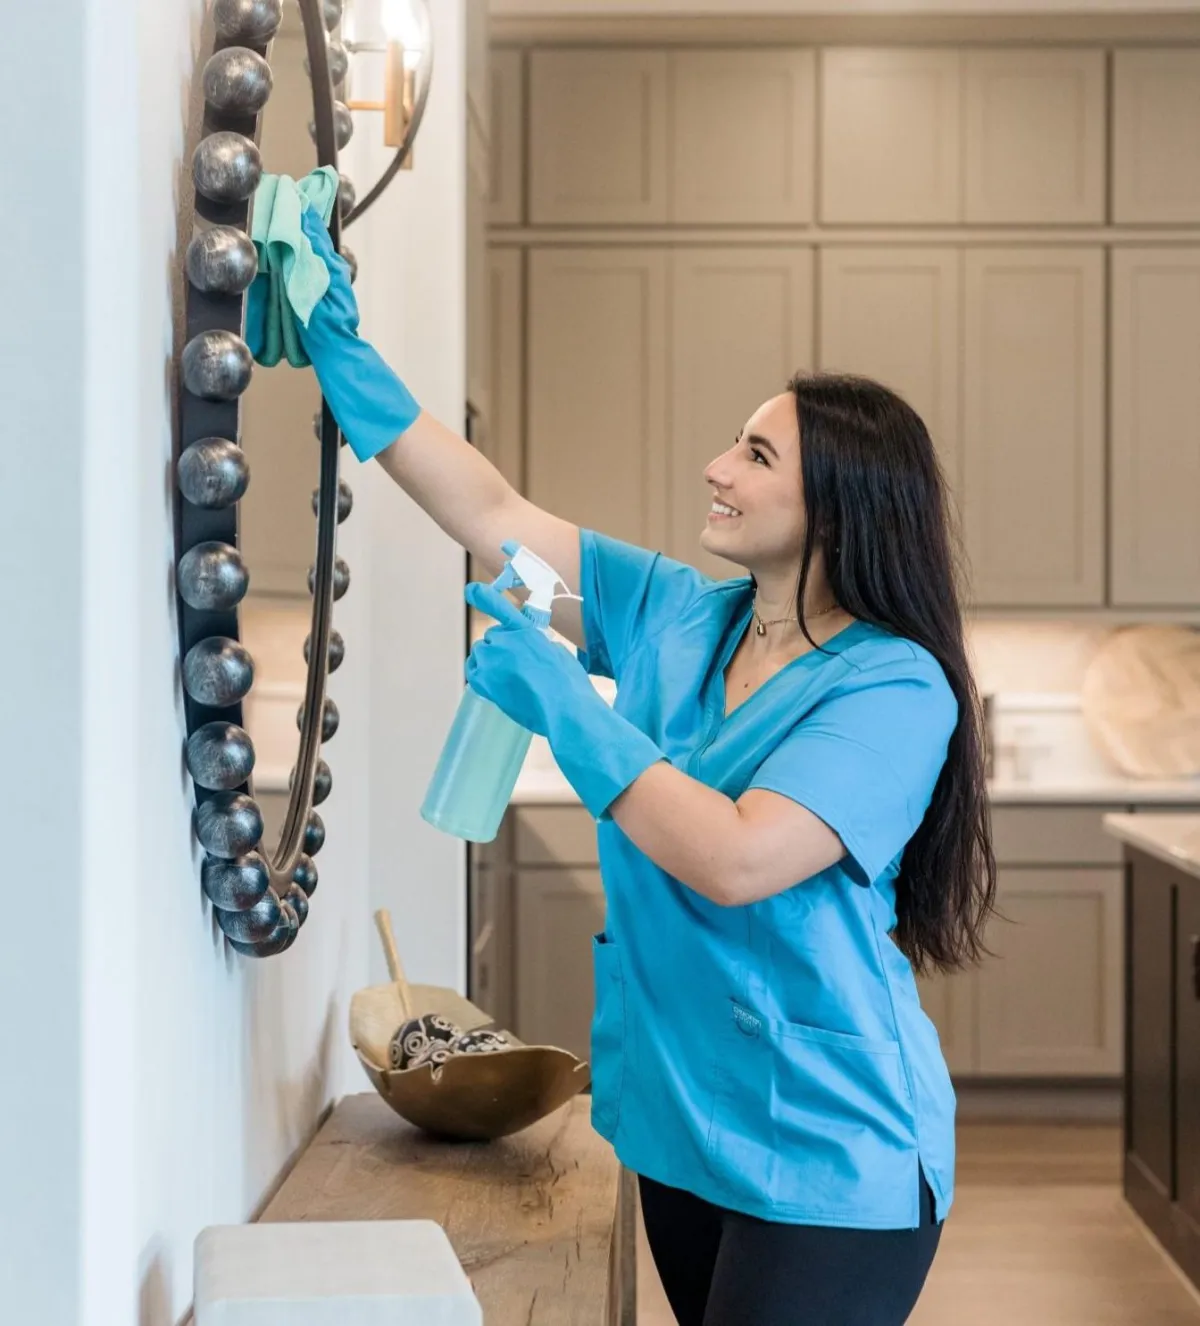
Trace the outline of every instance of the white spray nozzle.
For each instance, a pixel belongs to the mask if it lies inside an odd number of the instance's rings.
[[[571,593],[566,583],[548,563],[522,544],[509,556],[505,571],[496,583],[499,588],[506,588],[515,582],[529,589],[530,593],[526,606],[542,613],[549,614],[555,601],[561,599],[573,599],[582,603],[581,596]],[[562,592],[555,591],[561,585]]]

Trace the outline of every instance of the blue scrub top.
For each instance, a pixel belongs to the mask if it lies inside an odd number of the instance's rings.
[[[617,681],[616,710],[654,739],[672,765],[735,800],[751,787],[769,789],[808,807],[837,833],[848,853],[838,864],[763,901],[723,908],[680,883],[645,856],[606,813],[598,823],[599,860],[607,903],[605,930],[593,940],[596,1005],[592,1026],[592,1122],[629,1169],[727,1208],[777,1222],[865,1228],[910,1228],[919,1225],[919,1174],[923,1168],[942,1220],[953,1201],[955,1097],[935,1028],[921,1008],[911,964],[887,934],[895,923],[895,882],[900,855],[925,814],[957,719],[957,704],[939,664],[920,646],[860,621],[786,665],[725,718],[724,671],[752,617],[750,577],[717,581],[667,557],[585,530],[580,535],[586,670]]]

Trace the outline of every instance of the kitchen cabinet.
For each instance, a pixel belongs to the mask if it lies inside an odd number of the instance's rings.
[[[593,978],[590,955],[592,935],[604,930],[604,895],[598,867],[518,869],[515,882],[516,917],[515,1010],[515,1033],[528,1044],[559,1045],[585,1060],[590,1057],[590,1027],[593,1009]]]
[[[992,953],[977,970],[978,1008],[978,1071],[982,1076],[1043,1077],[1118,1077],[1122,1066],[1121,990],[1122,874],[1120,868],[1001,868],[998,875],[997,912],[986,929],[985,942]]]
[[[1200,222],[1200,108],[1200,49],[1184,47],[1176,49],[1130,49],[1113,52],[1113,221],[1122,224],[1183,224]]]
[[[1119,844],[1102,832],[1103,807],[1000,806],[992,809],[993,840],[998,864],[997,910],[983,936],[989,953],[976,967],[919,979],[922,1006],[937,1027],[950,1072],[959,1078],[1106,1079],[1120,1075],[1123,1042],[1121,949],[1123,924]]]
[[[1105,143],[1106,139],[1105,54],[1101,49],[1063,49],[967,50],[963,57],[964,91],[964,220],[969,224],[1101,224],[1105,218]]]
[[[813,204],[815,99],[815,55],[810,49],[782,47],[768,50],[681,51],[670,53],[671,194],[669,212],[672,222],[718,224],[796,224],[811,221]]]
[[[1200,493],[1200,311],[1200,246],[1117,248],[1111,257],[1111,454],[1112,474],[1111,569],[1113,603],[1122,606],[1193,606],[1200,602],[1200,521],[1197,517],[1197,497]]]
[[[929,431],[951,489],[957,492],[962,478],[959,352],[961,252],[953,247],[869,246],[821,248],[818,362],[822,370],[852,372],[875,378],[899,393],[919,413]]]
[[[653,224],[668,220],[669,183],[667,127],[668,55],[660,50],[536,49],[529,56],[529,121],[530,221],[535,224]]]
[[[720,579],[738,573],[738,568],[704,552],[698,545],[713,495],[702,474],[709,461],[730,447],[755,405],[785,390],[790,375],[813,364],[813,256],[810,247],[685,248],[671,254],[671,339],[665,351],[670,404],[668,537],[664,551]]]
[[[1124,1190],[1127,1200],[1191,1281],[1200,1286],[1200,1113],[1196,1110],[1200,1082],[1200,982],[1197,950],[1200,945],[1200,876],[1132,846],[1127,848],[1126,891],[1127,936],[1125,953],[1128,970],[1124,1154]]]
[[[1122,947],[1124,931],[1121,848],[1101,831],[1103,806],[995,807],[995,838],[1001,861],[998,906],[1005,919],[993,918],[984,940],[993,953],[974,968],[918,979],[921,1003],[937,1029],[947,1064],[956,1079],[1111,1080],[1120,1077],[1124,1039]],[[592,1006],[591,938],[604,924],[603,889],[599,874],[595,823],[581,806],[515,806],[505,819],[505,835],[487,853],[493,881],[507,880],[512,900],[488,903],[493,912],[472,920],[472,936],[488,929],[497,937],[491,962],[513,994],[511,1028],[525,1041],[563,1045],[586,1056]],[[472,985],[472,997],[492,1011]],[[1151,982],[1171,969],[1165,961]]]
[[[656,249],[546,248],[530,252],[529,288],[530,308],[525,495],[533,502],[570,521],[643,546],[664,546],[667,466],[667,369],[663,348],[666,342],[668,254]]]
[[[522,384],[525,326],[524,307],[525,251],[515,248],[492,248],[488,254],[488,302],[489,325],[486,350],[490,357],[490,414],[486,455],[517,490],[523,489],[523,433],[524,429]]]
[[[967,250],[964,258],[965,312],[963,359],[963,520],[976,606],[1100,606],[1104,600],[1104,503],[1105,481],[1104,392],[1104,254],[1098,246],[1055,249],[985,248]]]
[[[833,48],[821,53],[821,153],[820,211],[823,224],[876,224],[951,223],[959,220],[961,185],[961,55],[953,49],[894,48]]]
[[[524,127],[525,101],[524,52],[514,48],[492,48],[489,64],[490,87],[489,144],[490,159],[489,222],[494,225],[518,225],[524,220],[525,161]]]

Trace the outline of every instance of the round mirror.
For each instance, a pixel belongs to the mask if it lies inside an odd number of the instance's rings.
[[[343,643],[332,627],[333,604],[348,588],[349,571],[335,553],[336,525],[350,513],[350,491],[338,481],[339,436],[309,367],[253,362],[243,336],[246,295],[258,272],[251,205],[263,172],[302,179],[319,165],[333,166],[352,129],[349,112],[334,98],[330,70],[345,76],[344,52],[328,37],[340,18],[341,0],[215,0],[212,9],[213,53],[204,66],[205,121],[193,162],[197,229],[187,251],[187,339],[180,357],[180,541],[176,576],[181,636],[181,670],[188,730],[186,761],[196,792],[196,833],[205,854],[200,877],[218,924],[235,949],[250,956],[269,956],[289,948],[307,917],[325,831],[318,809],[333,783],[319,747],[337,733],[338,711],[325,694],[327,674],[342,660]],[[341,228],[336,204],[329,225],[337,243]]]

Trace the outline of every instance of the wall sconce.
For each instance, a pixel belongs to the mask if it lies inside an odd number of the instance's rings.
[[[346,50],[353,54],[364,52],[384,55],[384,100],[349,100],[346,104],[351,111],[382,112],[384,117],[384,143],[398,150],[391,166],[372,191],[346,218],[346,225],[356,219],[380,194],[399,169],[412,169],[412,147],[425,107],[432,74],[433,36],[427,0],[383,0],[381,16],[386,39],[384,44],[343,39]]]

